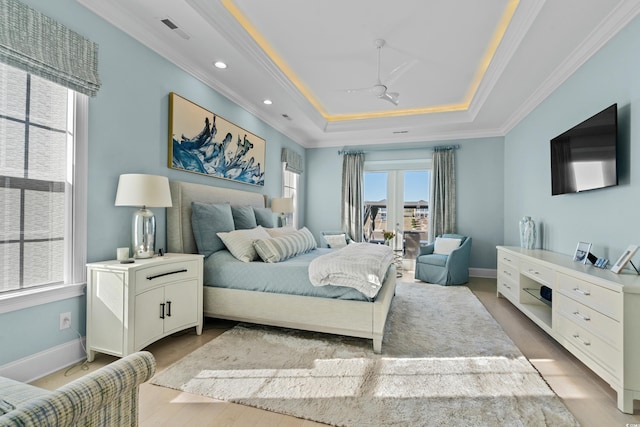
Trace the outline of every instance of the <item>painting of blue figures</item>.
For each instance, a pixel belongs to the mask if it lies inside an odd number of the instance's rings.
[[[264,186],[264,172],[266,144],[265,140],[249,132],[172,92],[169,96],[169,167],[249,184]]]

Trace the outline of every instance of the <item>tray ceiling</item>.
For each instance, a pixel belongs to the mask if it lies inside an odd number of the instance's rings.
[[[640,12],[640,3],[633,0],[568,0],[558,1],[524,0],[446,1],[399,0],[392,3],[381,0],[269,0],[77,0],[77,1],[305,147],[317,147],[395,143],[409,145],[427,141],[504,135]],[[380,82],[393,97],[397,94],[398,106],[375,95],[373,88],[378,82],[378,40],[385,40],[380,50]],[[212,65],[219,60],[228,66],[221,70]],[[214,111],[216,106],[204,106]]]

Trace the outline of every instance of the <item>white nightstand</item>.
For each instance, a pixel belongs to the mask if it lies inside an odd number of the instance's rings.
[[[88,361],[93,361],[96,351],[121,357],[137,351],[170,334],[194,326],[198,335],[202,334],[203,318],[203,255],[171,254],[147,259],[136,259],[134,263],[122,264],[118,261],[109,261],[87,264],[87,317],[86,340]]]

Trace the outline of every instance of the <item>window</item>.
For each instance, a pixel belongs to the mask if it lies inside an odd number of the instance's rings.
[[[26,294],[33,295],[34,291],[58,289],[84,280],[86,206],[85,202],[86,170],[87,97],[59,85],[4,64],[0,63],[0,205],[0,298]]]
[[[284,197],[289,197],[293,198],[293,207],[294,213],[288,214],[287,223],[297,229],[298,227],[298,218],[297,214],[298,210],[298,192],[299,174],[286,170],[285,164],[287,163],[283,162],[283,188],[282,192]]]

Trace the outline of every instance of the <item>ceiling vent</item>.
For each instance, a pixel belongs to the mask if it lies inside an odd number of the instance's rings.
[[[186,40],[190,40],[191,36],[181,29],[178,26],[171,18],[168,17],[160,20],[164,24],[170,29],[177,34],[182,38]]]

